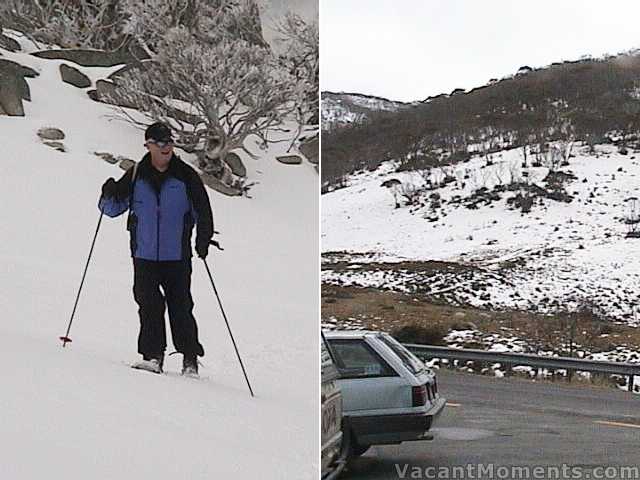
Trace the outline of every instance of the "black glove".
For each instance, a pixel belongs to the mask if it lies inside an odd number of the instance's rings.
[[[196,242],[196,246],[195,249],[197,254],[199,258],[205,259],[207,256],[209,247],[209,243],[208,241],[206,242]]]
[[[110,178],[103,184],[102,189],[102,196],[105,198],[115,198],[117,195],[117,186],[116,182],[114,178]]]

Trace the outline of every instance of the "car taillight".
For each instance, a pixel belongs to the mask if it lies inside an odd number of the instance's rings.
[[[427,389],[425,384],[420,386],[416,386],[412,387],[412,398],[414,407],[421,406],[425,406],[427,399]]]

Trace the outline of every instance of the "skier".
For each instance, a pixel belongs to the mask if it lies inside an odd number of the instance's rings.
[[[171,130],[168,125],[157,121],[145,130],[145,145],[148,151],[138,164],[128,169],[117,182],[111,177],[104,183],[99,204],[100,210],[110,217],[116,217],[128,210],[127,229],[130,233],[130,245],[134,271],[133,294],[139,308],[140,324],[138,351],[143,358],[132,367],[162,373],[166,343],[164,312],[166,299],[173,343],[177,351],[183,354],[183,375],[198,376],[198,356],[204,356],[204,350],[198,339],[198,328],[192,312],[193,302],[190,289],[192,267],[191,234],[195,224],[196,228],[195,251],[200,258],[205,259],[214,232],[212,213],[208,195],[202,181],[193,168],[181,160],[173,151],[174,143]]]

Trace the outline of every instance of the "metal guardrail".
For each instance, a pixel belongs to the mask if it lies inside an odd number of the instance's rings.
[[[518,353],[493,352],[474,349],[463,349],[413,344],[404,344],[410,351],[420,357],[460,360],[466,360],[513,365],[529,366],[538,368],[557,369],[565,369],[569,371],[581,371],[625,376],[629,377],[628,387],[629,391],[633,391],[634,381],[634,376],[640,376],[640,364],[635,364],[616,362],[610,362],[564,357],[552,357]]]

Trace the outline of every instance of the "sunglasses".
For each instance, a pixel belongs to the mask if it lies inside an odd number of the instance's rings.
[[[161,149],[165,148],[165,147],[170,145],[174,145],[174,141],[172,139],[160,141],[151,139],[147,140],[146,144],[153,144],[157,146]]]

